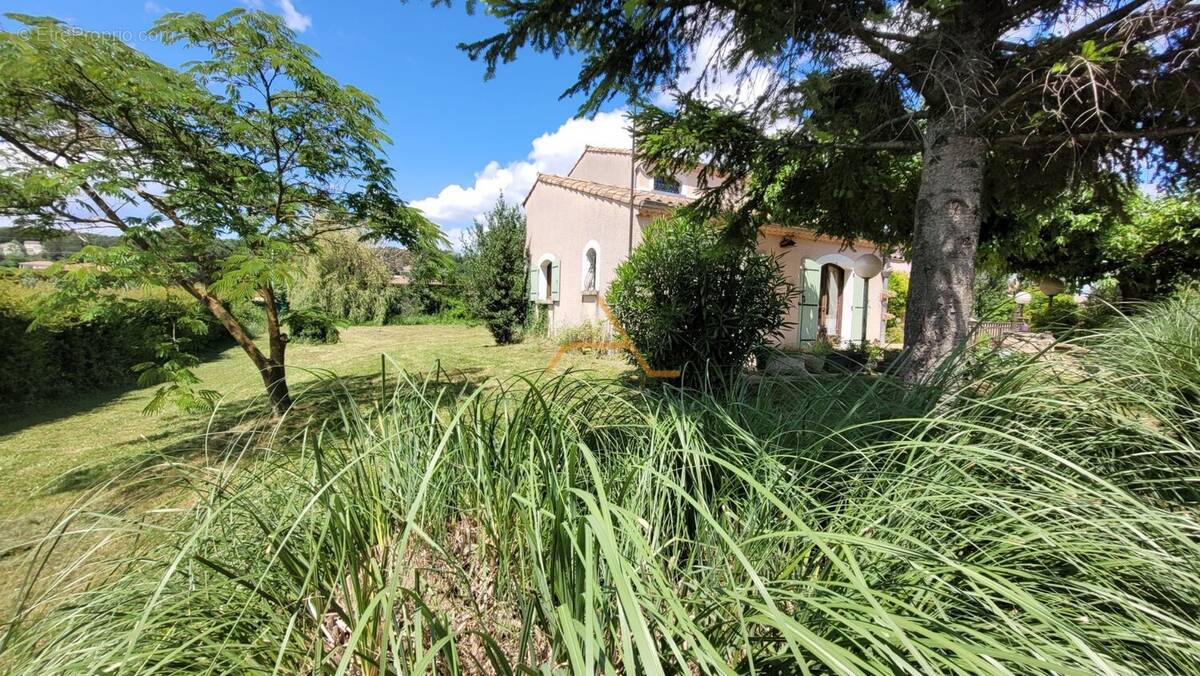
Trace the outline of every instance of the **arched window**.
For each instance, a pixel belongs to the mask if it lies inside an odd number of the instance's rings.
[[[537,265],[529,268],[529,276],[530,300],[542,303],[558,302],[559,298],[561,263],[554,254],[546,253],[538,260]]]
[[[581,287],[584,295],[593,295],[597,293],[600,285],[598,274],[599,245],[594,241],[589,241],[584,249],[581,265],[582,274]]]
[[[539,300],[546,301],[550,301],[553,281],[553,261],[549,259],[541,261],[539,273],[539,292],[538,296]]]

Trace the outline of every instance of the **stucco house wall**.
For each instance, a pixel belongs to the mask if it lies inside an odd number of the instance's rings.
[[[551,330],[604,318],[593,295],[584,295],[583,283],[585,255],[589,245],[597,250],[597,292],[604,293],[613,278],[617,264],[629,255],[629,207],[616,202],[540,183],[531,192],[524,204],[527,226],[527,241],[531,263],[535,270],[548,260],[559,263],[559,296],[557,302],[551,302],[540,293],[537,301],[547,306]],[[634,246],[641,236],[640,223],[634,223]]]
[[[631,154],[610,149],[589,147],[586,152],[582,155],[567,175],[573,178],[577,178],[607,185],[628,187],[630,180],[630,172]]]
[[[597,254],[597,290],[602,296],[611,284],[617,265],[628,256],[631,248],[640,242],[644,227],[655,218],[668,214],[669,208],[701,194],[697,172],[679,174],[673,177],[681,184],[680,196],[654,192],[654,178],[638,166],[635,176],[635,193],[631,208],[629,189],[631,155],[628,150],[587,148],[567,177],[541,175],[524,202],[532,282],[538,285],[533,296],[546,308],[552,335],[563,328],[604,319],[594,294],[585,293],[586,251],[593,248]],[[807,231],[793,228],[765,228],[759,238],[759,250],[779,256],[787,279],[802,289],[805,261],[818,267],[829,262],[845,269],[846,289],[839,299],[842,322],[837,334],[846,339],[860,335],[861,327],[851,326],[853,300],[850,291],[855,259],[864,253],[876,253],[874,246],[863,241],[845,249],[839,241],[819,238]],[[884,332],[883,277],[879,275],[866,281],[866,340],[880,341]],[[802,311],[798,302],[788,309],[787,321],[792,325],[778,340],[783,349],[801,348],[800,317]],[[556,299],[540,274],[543,264],[558,267],[558,291]],[[785,239],[791,240],[791,246],[782,246]],[[630,218],[633,210],[632,234]]]
[[[702,189],[699,179],[699,171],[694,172],[678,173],[667,176],[661,178],[672,178],[680,184],[681,189],[680,194],[685,197],[694,198],[701,196]],[[639,165],[636,173],[635,184],[637,191],[654,191],[654,175],[649,174],[643,167]]]
[[[874,248],[865,242],[843,249],[839,241],[806,237],[798,232],[794,234],[761,234],[758,241],[758,251],[778,256],[786,278],[800,289],[803,285],[802,276],[805,258],[820,266],[830,263],[840,266],[846,271],[848,288],[849,278],[853,273],[854,261],[864,253],[875,253]],[[867,287],[866,322],[866,340],[871,341],[880,341],[884,333],[884,319],[883,292],[886,282],[880,274],[863,281]],[[802,346],[800,338],[800,303],[793,303],[787,314],[787,320],[791,325],[778,340],[778,345],[784,349],[798,349]],[[844,338],[854,334],[857,327],[851,326],[853,315],[853,297],[845,292],[840,299],[842,327],[839,335]],[[786,238],[796,242],[792,247],[782,247],[782,241]]]

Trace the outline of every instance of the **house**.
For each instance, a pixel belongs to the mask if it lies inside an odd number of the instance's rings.
[[[611,282],[617,265],[637,246],[646,225],[697,198],[702,192],[697,171],[669,176],[655,176],[635,161],[630,149],[587,146],[567,176],[540,173],[524,201],[530,262],[530,300],[545,305],[551,332],[573,325],[604,319],[598,301]],[[880,274],[866,280],[854,272],[856,260],[870,253],[875,264],[881,264],[877,247],[865,240],[845,249],[839,241],[819,237],[807,229],[769,225],[759,230],[758,250],[778,255],[786,275],[802,291],[788,312],[791,326],[779,341],[782,349],[797,349],[824,335],[838,342],[881,341],[884,334],[886,281]]]

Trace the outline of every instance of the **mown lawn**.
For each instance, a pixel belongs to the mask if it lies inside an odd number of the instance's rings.
[[[122,491],[121,478],[126,469],[172,460],[193,464],[221,462],[234,431],[261,424],[261,384],[242,351],[230,347],[196,369],[206,386],[220,391],[225,398],[214,416],[185,415],[170,409],[158,415],[143,415],[142,410],[153,396],[154,388],[92,393],[18,412],[0,411],[0,579],[0,613],[7,616],[34,545],[71,506],[100,487],[111,488],[97,508],[109,510],[147,509],[168,503],[173,495],[170,478]],[[389,386],[394,386],[400,370],[435,378],[455,393],[494,386],[495,380],[516,374],[539,375],[554,353],[554,346],[541,340],[503,347],[494,345],[485,329],[478,327],[426,325],[419,326],[355,327],[342,330],[342,342],[330,346],[296,345],[289,346],[290,384],[300,403],[288,422],[293,430],[330,411],[329,390],[347,391],[364,405],[380,397],[381,355],[386,355]],[[614,376],[629,368],[619,359],[601,359],[575,354],[564,358],[558,368],[592,369],[597,375]]]

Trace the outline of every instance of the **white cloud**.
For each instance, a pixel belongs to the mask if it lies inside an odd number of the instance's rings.
[[[153,0],[147,0],[144,4],[144,9],[147,14],[157,15],[165,12],[165,8],[157,2]]]
[[[274,0],[282,12],[285,25],[289,28],[298,32],[303,32],[309,28],[312,24],[311,16],[302,13],[296,9],[293,0]],[[266,10],[266,5],[264,0],[239,0],[245,5],[254,10]]]
[[[295,7],[292,0],[279,0],[279,5],[283,13],[284,22],[287,27],[298,32],[303,32],[311,26],[312,21],[310,16],[300,13]]]
[[[703,37],[689,54],[687,67],[672,88],[661,90],[654,99],[657,105],[665,107],[673,105],[676,91],[691,92],[705,100],[738,108],[750,105],[769,89],[774,79],[774,71],[764,66],[746,63],[734,64],[731,69],[729,62],[730,51],[732,44],[729,26],[722,26]]]
[[[421,210],[432,220],[442,225],[454,244],[454,234],[492,206],[502,193],[509,201],[521,201],[532,186],[538,173],[566,174],[584,150],[584,145],[629,147],[630,139],[625,109],[618,110],[601,113],[590,119],[576,118],[568,120],[552,132],[545,133],[531,141],[532,148],[524,160],[511,161],[504,165],[494,160],[476,173],[472,184],[465,186],[454,184],[447,185],[438,194],[413,201],[411,205]]]

